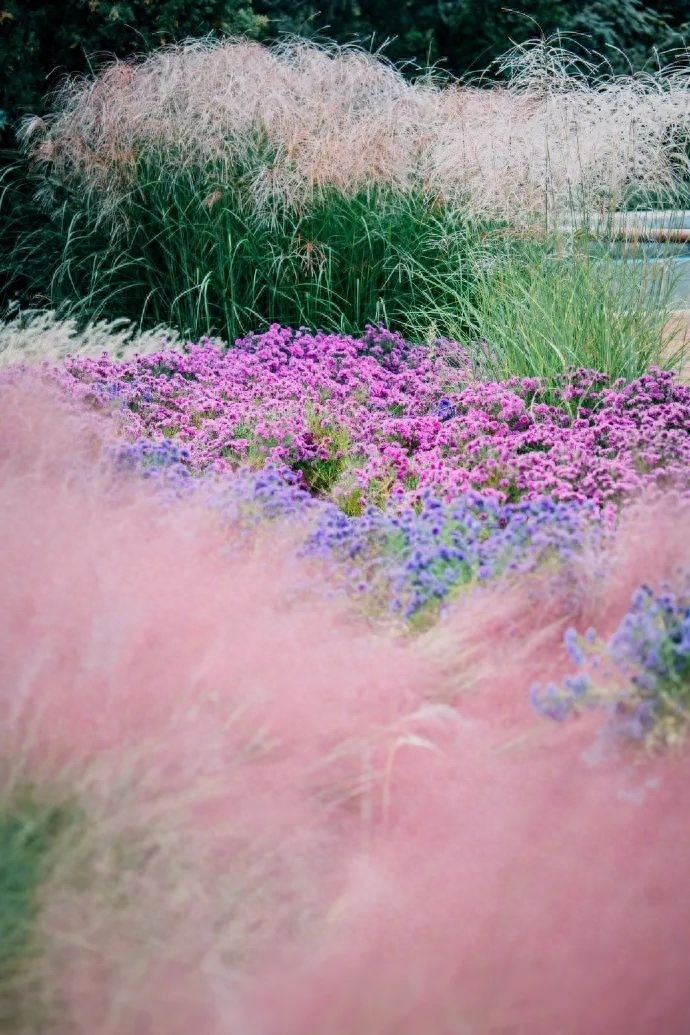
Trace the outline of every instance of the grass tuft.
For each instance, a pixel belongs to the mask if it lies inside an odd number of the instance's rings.
[[[51,114],[24,124],[26,157],[43,215],[21,220],[27,185],[9,171],[2,182],[2,206],[15,239],[0,275],[31,301],[69,312],[81,323],[127,317],[146,329],[164,323],[195,339],[210,331],[230,340],[272,323],[353,332],[380,320],[410,337],[434,324],[454,326],[462,339],[480,330],[517,374],[530,371],[535,351],[546,348],[543,366],[550,369],[559,353],[563,364],[588,365],[590,353],[607,373],[640,368],[632,354],[648,357],[658,351],[659,304],[649,298],[623,307],[590,266],[550,262],[550,239],[567,225],[605,227],[610,214],[622,208],[686,203],[690,157],[690,84],[686,71],[677,67],[648,75],[614,77],[601,65],[579,62],[552,41],[538,41],[511,53],[499,68],[499,78],[484,89],[427,75],[411,82],[379,55],[293,40],[272,47],[233,39],[192,41],[127,63],[115,62],[94,78],[66,81]],[[533,309],[538,327],[533,344],[524,343],[526,313]],[[606,349],[599,340],[604,315],[617,325]],[[593,283],[597,289],[593,310],[583,308],[585,292]],[[521,254],[515,230],[530,241],[528,261]],[[555,311],[547,294],[555,285],[564,294]]]
[[[42,952],[41,938],[37,927],[41,889],[49,877],[58,852],[69,830],[74,826],[75,814],[73,807],[56,799],[42,788],[26,784],[21,786],[0,788],[0,1028],[4,1033],[44,1031],[49,1007],[40,980],[40,968],[37,964]]]

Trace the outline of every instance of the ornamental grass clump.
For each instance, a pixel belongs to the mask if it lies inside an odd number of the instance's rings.
[[[443,272],[428,272],[426,296],[419,310],[409,312],[413,339],[424,340],[432,326],[437,334],[467,341],[477,375],[485,379],[503,379],[514,375],[552,379],[571,369],[584,367],[631,379],[645,373],[651,365],[662,362],[667,369],[679,369],[687,349],[683,343],[673,342],[669,325],[673,271],[664,261],[612,261],[609,257],[589,254],[587,245],[579,245],[562,255],[540,247],[515,246],[509,242],[476,270],[472,293],[453,293],[452,282],[440,291]]]
[[[273,322],[354,331],[368,321],[383,320],[408,334],[439,321],[466,324],[465,310],[476,306],[475,287],[487,265],[504,254],[507,235],[515,255],[524,232],[541,240],[573,223],[588,225],[631,201],[680,205],[687,182],[690,97],[686,70],[616,78],[543,41],[509,55],[490,88],[479,89],[427,71],[412,80],[378,54],[293,40],[270,46],[230,39],[193,41],[128,62],[115,62],[93,78],[68,80],[55,98],[52,113],[25,122],[26,154],[46,216],[22,232],[3,274],[26,294],[71,307],[82,320],[126,316],[148,326],[167,322],[194,338],[213,331],[228,339]]]
[[[525,44],[505,56],[492,89],[479,90],[426,73],[411,81],[384,58],[352,47],[326,47],[298,39],[267,47],[246,40],[199,40],[156,51],[142,60],[110,64],[95,78],[67,80],[56,98],[52,115],[26,122],[25,137],[35,160],[53,171],[61,182],[75,181],[101,198],[101,206],[115,205],[140,179],[138,163],[165,158],[174,170],[211,168],[219,161],[215,196],[211,191],[204,198],[209,209],[220,203],[234,179],[228,173],[240,170],[247,204],[270,214],[272,204],[302,207],[333,188],[341,195],[353,197],[374,185],[466,199],[473,216],[499,213],[507,219],[579,209],[588,212],[617,209],[625,200],[626,190],[667,189],[671,195],[689,166],[685,146],[690,128],[690,92],[686,70],[677,68],[645,75],[611,76],[603,63],[585,62],[548,40]]]
[[[62,317],[54,311],[34,310],[10,311],[7,319],[0,321],[0,366],[4,367],[23,363],[34,364],[42,362],[59,363],[71,355],[98,357],[106,352],[115,360],[121,360],[134,353],[142,354],[159,351],[166,346],[179,346],[181,342],[178,334],[169,327],[158,327],[143,333],[137,333],[135,326],[126,319],[103,321],[80,328],[75,319]]]

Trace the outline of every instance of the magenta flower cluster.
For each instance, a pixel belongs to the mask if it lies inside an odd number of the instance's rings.
[[[690,476],[690,389],[676,382],[671,373],[655,370],[631,383],[609,383],[601,373],[579,370],[553,386],[532,378],[480,383],[473,380],[467,354],[459,344],[441,340],[429,346],[413,345],[381,327],[369,327],[362,338],[275,327],[224,350],[207,341],[128,360],[71,358],[54,374],[71,393],[112,411],[126,439],[172,440],[184,450],[189,470],[221,472],[270,464],[291,469],[305,488],[340,503],[350,514],[389,500],[414,503],[428,492],[447,502],[469,491],[482,491],[506,503],[548,495],[556,500],[615,505],[628,496],[653,487],[687,489]]]

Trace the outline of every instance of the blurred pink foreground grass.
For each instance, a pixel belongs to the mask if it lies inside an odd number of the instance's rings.
[[[189,500],[165,509],[143,483],[113,478],[103,455],[105,425],[65,406],[34,378],[17,377],[0,388],[0,598],[0,755],[5,786],[27,780],[74,793],[86,817],[85,832],[64,848],[41,894],[41,955],[32,963],[53,1009],[41,1031],[65,1035],[408,1035],[639,1035],[687,1033],[690,1013],[689,757],[644,757],[600,738],[595,715],[561,728],[534,717],[526,695],[532,678],[559,678],[569,667],[560,644],[567,624],[613,631],[640,582],[660,583],[688,561],[687,517],[673,501],[639,504],[627,514],[605,570],[587,558],[564,579],[548,573],[470,595],[431,632],[407,641],[371,627],[325,594],[321,578],[296,559],[291,529],[278,526],[247,548],[218,517]]]

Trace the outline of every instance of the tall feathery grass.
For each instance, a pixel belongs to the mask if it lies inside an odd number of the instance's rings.
[[[411,83],[382,58],[351,48],[323,48],[299,40],[269,48],[242,40],[217,43],[198,41],[160,51],[139,62],[113,64],[93,80],[68,80],[57,98],[53,116],[28,121],[24,131],[34,157],[68,180],[75,176],[84,188],[96,191],[105,210],[140,180],[139,163],[149,157],[165,163],[170,170],[192,167],[197,173],[217,160],[225,162],[225,178],[239,171],[255,207],[264,212],[275,202],[294,207],[311,203],[331,187],[350,198],[375,183],[404,192],[427,191],[447,201],[463,201],[472,215],[500,215],[513,221],[569,211],[574,203],[586,211],[622,207],[632,190],[677,197],[680,175],[688,171],[687,141],[690,124],[690,86],[687,69],[616,78],[578,64],[564,51],[546,42],[523,47],[508,55],[502,66],[511,78],[489,90],[474,89],[457,82],[437,82],[428,74]]]
[[[25,122],[26,154],[45,213],[42,224],[20,234],[3,274],[21,279],[24,295],[70,311],[82,321],[128,317],[147,327],[170,323],[193,337],[212,330],[228,339],[271,322],[352,331],[379,319],[411,336],[424,326],[498,338],[503,311],[542,306],[542,299],[512,291],[514,284],[540,287],[547,267],[566,296],[580,295],[583,275],[596,284],[597,273],[572,260],[548,267],[552,236],[569,225],[605,221],[606,214],[633,204],[682,204],[689,176],[690,80],[683,69],[619,78],[578,62],[558,47],[540,42],[510,54],[499,71],[508,77],[483,90],[427,72],[412,81],[381,57],[353,48],[321,47],[298,40],[269,47],[232,39],[221,42],[196,41],[107,67],[96,78],[68,80],[55,99],[52,114]],[[614,292],[598,291],[584,325],[599,323],[602,307],[612,307],[613,321],[634,329],[622,366],[613,361],[621,346],[581,348],[582,333],[548,341],[551,356],[591,362],[617,375],[659,351],[659,301],[627,295],[623,317]],[[509,360],[518,364],[526,349],[518,343]],[[496,292],[512,289],[492,307]]]
[[[98,356],[107,353],[114,358],[123,359],[135,353],[144,354],[157,351],[162,347],[180,345],[180,336],[174,329],[162,326],[138,333],[136,327],[125,318],[112,321],[100,321],[81,327],[74,318],[62,318],[54,311],[38,310],[11,310],[6,319],[0,322],[0,367],[45,362],[59,363],[69,355]]]

